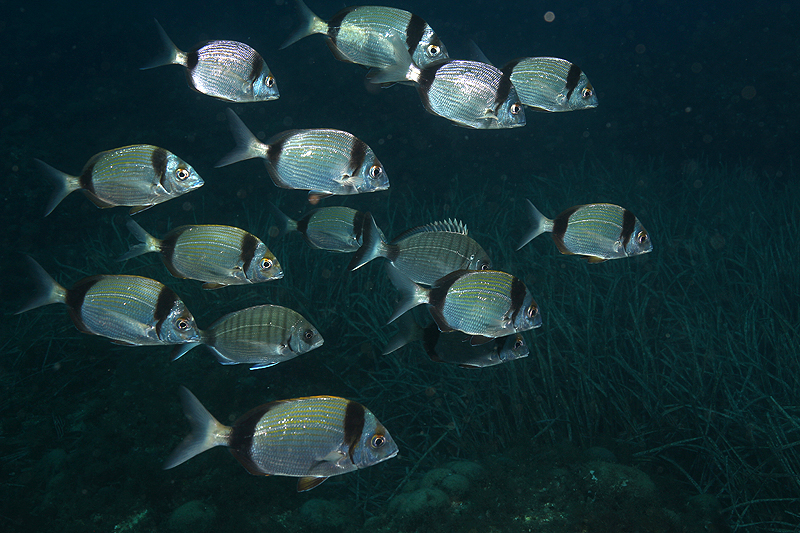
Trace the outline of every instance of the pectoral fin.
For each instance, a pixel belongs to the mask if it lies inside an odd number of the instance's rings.
[[[302,492],[310,490],[316,487],[321,484],[329,478],[325,477],[312,477],[302,477],[298,480],[297,489],[298,492]]]

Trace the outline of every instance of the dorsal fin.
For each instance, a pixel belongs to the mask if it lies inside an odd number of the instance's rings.
[[[393,239],[392,244],[395,244],[401,240],[416,234],[426,232],[447,232],[468,235],[468,227],[462,222],[455,219],[448,219],[439,221],[420,226],[415,227],[405,231]]]

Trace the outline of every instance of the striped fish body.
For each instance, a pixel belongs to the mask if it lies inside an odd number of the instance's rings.
[[[312,196],[346,195],[378,191],[389,188],[389,181],[383,166],[368,145],[350,133],[331,129],[290,130],[276,135],[266,144],[260,142],[248,129],[232,110],[228,110],[231,128],[238,146],[217,164],[218,167],[254,157],[263,158],[274,184],[283,188],[309,190]]]
[[[221,364],[251,364],[251,370],[269,367],[291,359],[323,345],[323,338],[315,327],[300,314],[290,309],[275,305],[260,305],[231,313],[218,320],[209,328],[201,333],[202,342],[211,349]],[[178,353],[178,357],[193,347],[186,344]]]
[[[504,272],[489,270],[474,271],[464,270],[455,271],[436,281],[429,290],[412,282],[395,268],[391,267],[387,270],[392,281],[402,293],[401,301],[389,322],[415,306],[427,302],[432,317],[441,331],[459,331],[473,336],[472,343],[479,344],[489,339],[508,335],[541,326],[541,315],[537,304],[521,280]]]
[[[219,424],[187,389],[182,389],[182,398],[186,414],[193,426],[192,432],[167,460],[164,468],[171,468],[214,446],[227,446],[240,463],[252,474],[299,477],[298,491],[310,490],[331,476],[342,474],[370,466],[395,456],[399,450],[388,432],[372,413],[361,404],[342,398],[327,396],[308,397],[274,402],[257,407],[241,417],[230,427]]]
[[[134,220],[129,220],[128,227],[142,243],[133,247],[119,259],[124,260],[148,252],[160,252],[165,265],[173,276],[180,278],[188,278],[203,281],[205,289],[214,289],[230,285],[239,285],[264,282],[283,278],[283,270],[278,260],[262,241],[250,233],[235,227],[219,225],[187,225],[172,229],[161,241],[148,234]]]
[[[431,285],[444,276],[456,270],[485,270],[491,268],[491,262],[488,255],[478,243],[468,236],[468,230],[462,222],[454,220],[446,220],[410,229],[388,243],[376,231],[377,227],[370,214],[364,233],[364,243],[354,256],[348,268],[351,272],[377,257],[385,257],[407,277],[416,283]]]
[[[410,76],[412,80],[417,82],[419,95],[426,109],[433,114],[443,117],[460,126],[477,129],[497,129],[524,126],[526,122],[525,114],[516,90],[508,75],[491,65],[480,62],[457,60],[450,60],[424,68],[417,75],[412,68]]]
[[[291,219],[281,212],[274,206],[270,206],[276,216],[282,235],[288,231],[296,231],[301,233],[306,242],[313,248],[345,253],[355,252],[362,245],[363,239],[364,224],[367,213],[341,206],[323,207],[310,212],[297,221]],[[381,238],[385,239],[383,232],[378,229]]]
[[[298,7],[304,19],[304,23],[281,47],[282,49],[302,38],[313,33],[325,34],[327,44],[336,58],[342,61],[359,64],[368,67],[382,69],[394,66],[398,48],[407,52],[418,66],[423,67],[448,58],[447,50],[431,27],[420,17],[404,10],[381,6],[356,6],[343,9],[326,22],[312,13],[302,1],[298,0]]]
[[[597,107],[598,101],[595,91],[588,79],[578,66],[562,59],[547,57],[528,57],[512,61],[501,68],[504,73],[508,74],[523,104],[544,111],[555,112],[570,111]]]
[[[71,176],[57,170],[41,161],[36,160],[42,170],[56,183],[58,188],[51,200],[46,214],[50,213],[61,200],[72,191],[80,189],[99,207],[132,206],[131,215],[157,204],[182,195],[203,185],[203,181],[193,168],[184,161],[165,149],[150,145],[132,145],[99,153],[92,157],[86,164],[80,176]]]
[[[162,55],[142,69],[147,69],[170,64],[177,64],[186,67],[186,78],[190,87],[200,93],[230,102],[257,102],[277,99],[279,95],[277,84],[273,75],[260,54],[248,45],[237,41],[219,40],[205,42],[186,53],[177,48],[156,20],[163,47]]]
[[[626,209],[617,205],[601,203],[576,206],[566,210],[552,220],[546,218],[528,200],[528,212],[531,223],[531,230],[523,239],[519,248],[543,232],[551,232],[553,239],[561,253],[585,256],[592,263],[638,255],[651,252],[653,247],[649,234],[635,215]]]

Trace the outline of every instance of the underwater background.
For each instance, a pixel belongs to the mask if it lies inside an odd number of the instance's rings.
[[[591,532],[800,531],[800,298],[797,139],[800,7],[791,2],[440,2],[398,1],[385,4],[418,13],[436,30],[453,58],[470,58],[469,38],[497,65],[520,56],[559,56],[581,66],[598,93],[598,108],[567,113],[528,113],[525,128],[488,131],[466,130],[425,112],[413,88],[368,88],[362,67],[336,61],[319,35],[277,50],[299,20],[292,4],[279,2],[1,2],[0,169],[2,180],[0,386],[0,528],[4,531],[338,531]],[[276,238],[267,200],[295,219],[310,209],[304,192],[277,189],[259,160],[215,170],[214,163],[234,146],[224,113],[231,106],[262,139],[289,128],[326,127],[348,130],[372,146],[391,178],[390,191],[324,200],[322,204],[370,210],[387,237],[442,218],[459,218],[502,270],[522,278],[542,307],[543,327],[524,334],[531,356],[494,367],[469,370],[430,361],[417,343],[381,356],[396,328],[386,324],[396,297],[380,259],[347,274],[348,255],[310,249],[297,234]],[[173,362],[168,347],[125,347],[76,331],[63,305],[53,305],[14,316],[36,290],[23,254],[31,255],[64,286],[93,274],[135,274],[156,278],[178,292],[203,328],[230,311],[264,303],[286,305],[305,315],[325,336],[324,346],[283,364],[259,371],[220,364],[202,347]],[[206,181],[201,189],[136,215],[136,221],[157,236],[183,223],[230,224],[262,237],[286,270],[284,280],[204,292],[197,281],[173,279],[153,253],[122,264],[114,260],[134,241],[125,228],[127,208],[98,209],[79,194],[69,195],[47,219],[42,216],[53,187],[32,163],[34,157],[72,174],[98,151],[136,143],[160,145],[188,161]],[[263,402],[327,393],[361,401],[385,424],[400,447],[399,457],[358,472],[332,478],[315,490],[297,494],[293,478],[251,476],[224,450],[211,450],[170,471],[160,465],[189,430],[177,394],[185,384],[223,424]],[[160,50],[154,16],[182,50],[208,39],[242,40],[260,52],[276,76],[282,97],[266,103],[230,104],[190,91],[179,66],[140,71]],[[549,217],[573,205],[605,201],[630,208],[651,232],[653,253],[594,265],[559,252],[547,236],[514,251],[527,226],[526,197]],[[310,1],[308,7],[327,19],[346,4]]]

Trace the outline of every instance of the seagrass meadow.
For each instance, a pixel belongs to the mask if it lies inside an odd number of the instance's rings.
[[[462,4],[390,3],[422,15],[447,44],[451,56],[468,57],[470,37],[497,63],[531,53],[564,57],[579,63],[598,91],[599,106],[592,110],[550,114],[528,111],[526,127],[500,131],[463,130],[425,112],[414,89],[401,85],[378,90],[365,84],[363,69],[334,60],[318,35],[277,51],[296,23],[293,7],[280,2],[208,5],[202,12],[185,3],[126,6],[89,2],[80,14],[66,5],[4,6],[0,32],[10,43],[0,90],[0,173],[4,183],[0,272],[0,531],[200,532],[211,531],[427,533],[561,532],[800,532],[800,214],[800,193],[791,121],[800,111],[787,89],[795,77],[798,9],[786,2],[773,9],[731,3],[725,9],[684,4],[562,3],[546,6],[512,1],[502,8],[476,0]],[[260,160],[213,168],[234,144],[225,119],[227,104],[190,91],[178,67],[138,71],[157,51],[154,15],[180,47],[213,38],[237,39],[259,50],[275,74],[282,97],[272,102],[231,106],[261,140],[287,128],[332,127],[352,132],[371,146],[390,176],[389,191],[324,199],[320,205],[343,205],[371,213],[388,238],[421,224],[452,218],[463,221],[499,269],[522,278],[541,308],[543,325],[523,334],[530,356],[493,367],[469,369],[431,361],[418,341],[385,356],[382,352],[399,327],[387,323],[399,295],[387,277],[382,257],[347,273],[351,255],[311,249],[296,232],[280,236],[268,200],[295,220],[311,209],[304,192],[275,188]],[[289,306],[314,324],[326,341],[321,347],[274,367],[250,372],[246,365],[223,366],[202,346],[173,361],[170,346],[129,348],[77,331],[62,304],[15,314],[37,291],[24,254],[32,256],[64,287],[94,274],[132,274],[154,278],[176,290],[203,329],[228,312],[267,303]],[[228,224],[250,231],[270,246],[286,273],[282,280],[208,291],[197,281],[173,278],[155,253],[117,262],[135,240],[126,228],[127,208],[98,209],[78,193],[68,196],[47,218],[41,217],[53,188],[32,163],[34,157],[73,174],[96,152],[136,142],[162,146],[186,159],[207,182],[198,190],[135,215],[136,222],[157,237],[182,224]],[[161,465],[190,430],[178,398],[183,384],[224,424],[268,401],[314,395],[342,396],[365,404],[389,430],[401,453],[388,461],[331,479],[309,492],[297,493],[295,478],[252,476],[225,450],[212,449],[167,472]],[[516,250],[528,227],[525,198],[549,218],[579,203],[610,202],[631,209],[652,235],[653,253],[596,264],[560,253],[547,233]],[[308,3],[321,16],[332,16],[333,7]]]

